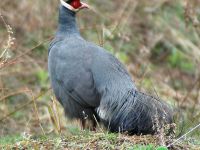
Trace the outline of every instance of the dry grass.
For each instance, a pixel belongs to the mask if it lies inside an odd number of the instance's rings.
[[[89,11],[84,11],[78,14],[78,22],[84,37],[101,45],[110,51],[127,64],[127,68],[131,72],[136,83],[140,89],[162,98],[172,105],[177,108],[177,113],[176,124],[177,122],[176,136],[179,136],[192,130],[200,121],[200,113],[199,109],[200,97],[200,70],[198,67],[200,64],[200,26],[198,17],[200,13],[199,7],[199,0],[185,1],[177,0],[173,1],[167,0],[155,0],[151,1],[143,0],[128,0],[123,3],[119,0],[114,1],[114,2],[103,0],[96,2],[91,2],[96,13]],[[42,135],[49,137],[49,134],[65,134],[72,130],[72,126],[77,126],[77,122],[72,123],[66,120],[61,107],[55,100],[52,93],[49,89],[50,85],[47,72],[47,55],[48,43],[54,34],[56,27],[57,6],[58,2],[45,0],[25,1],[13,0],[11,4],[9,0],[4,0],[0,5],[1,10],[0,33],[0,44],[1,48],[0,55],[0,113],[0,137],[7,135],[16,135],[24,133],[31,135],[28,139],[27,137],[21,139],[20,147],[38,147],[43,140],[33,138],[37,135]],[[65,135],[63,139],[59,136],[45,140],[44,145],[56,147],[56,144],[64,143],[62,148],[68,147],[74,149],[83,146],[85,149],[97,147],[107,149],[124,149],[128,147],[132,147],[136,144],[141,144],[168,145],[173,138],[167,139],[162,130],[157,137],[146,136],[142,137],[110,134],[101,129],[95,133],[79,131],[74,135]],[[195,149],[195,145],[200,145],[199,141],[200,135],[199,130],[197,129],[185,138],[180,140],[173,149],[178,149],[191,147]],[[157,141],[151,142],[151,138]],[[17,145],[11,144],[11,148]]]

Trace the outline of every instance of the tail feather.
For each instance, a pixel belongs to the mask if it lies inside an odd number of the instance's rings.
[[[155,121],[159,121],[160,125],[173,123],[172,122],[172,110],[167,104],[160,100],[156,98],[135,90],[131,90],[122,98],[120,102],[111,104],[108,109],[108,113],[110,109],[111,110],[109,120],[103,120],[104,124],[110,127],[107,127],[113,132],[127,132],[131,134],[153,134],[155,131],[154,127]]]

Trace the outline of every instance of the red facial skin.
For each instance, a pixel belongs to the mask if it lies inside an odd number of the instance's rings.
[[[70,4],[73,8],[77,9],[81,7],[82,5],[80,1],[81,0],[73,0]]]

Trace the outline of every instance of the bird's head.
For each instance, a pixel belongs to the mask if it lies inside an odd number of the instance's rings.
[[[87,4],[82,2],[79,0],[60,0],[61,4],[65,7],[71,10],[72,11],[76,12],[84,8],[89,8],[89,4],[88,6]]]

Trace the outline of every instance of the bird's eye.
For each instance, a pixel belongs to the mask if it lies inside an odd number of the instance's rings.
[[[70,3],[74,0],[66,0],[66,3]]]

